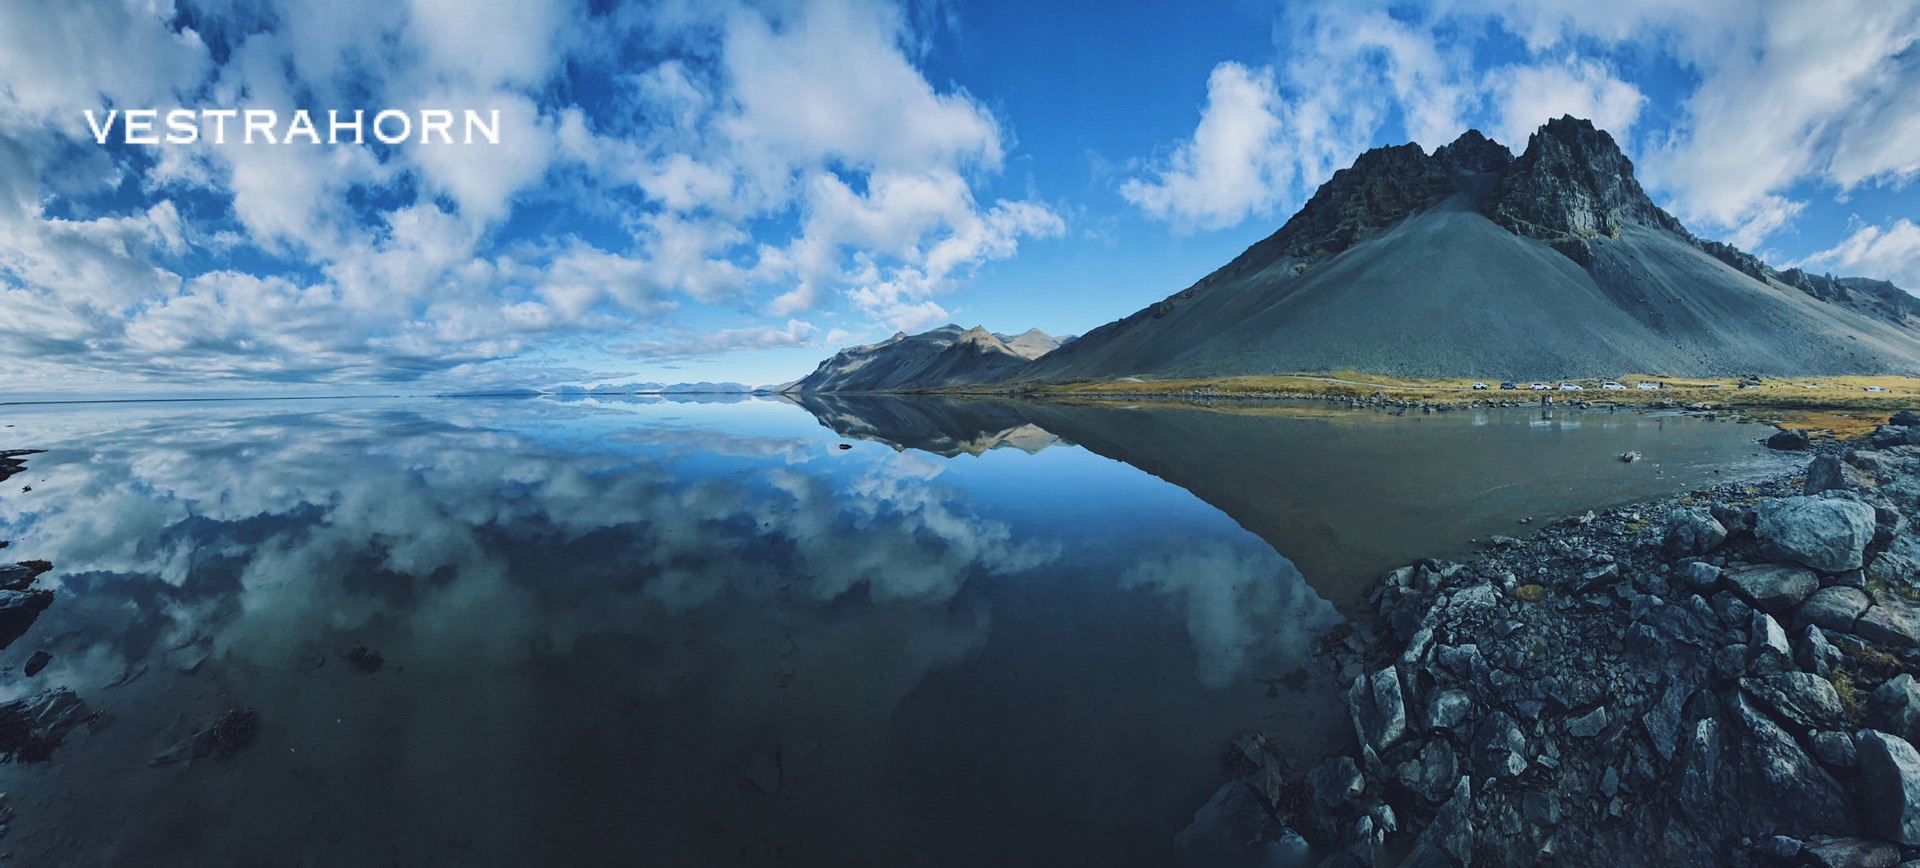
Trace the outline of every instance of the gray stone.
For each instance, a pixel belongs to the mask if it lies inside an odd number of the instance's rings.
[[[1685,703],[1695,691],[1695,684],[1670,677],[1657,701],[1641,715],[1640,719],[1655,749],[1663,759],[1671,761],[1674,757],[1681,733]]]
[[[1834,838],[1816,835],[1803,843],[1801,853],[1815,868],[1896,868],[1902,858],[1898,847],[1883,841],[1857,837]]]
[[[1214,858],[1244,859],[1251,848],[1263,842],[1283,840],[1288,831],[1270,816],[1257,795],[1239,782],[1228,782],[1219,788],[1206,804],[1197,811],[1189,825],[1175,837],[1175,843],[1181,850]]]
[[[1857,768],[1858,763],[1857,751],[1852,736],[1845,732],[1837,731],[1818,731],[1809,736],[1814,757],[1829,767],[1843,769]]]
[[[1783,614],[1801,603],[1819,588],[1819,578],[1809,570],[1785,564],[1770,564],[1725,571],[1722,576],[1739,594],[1758,608],[1772,613]]]
[[[1864,591],[1850,587],[1836,585],[1815,591],[1797,609],[1798,622],[1841,632],[1851,632],[1857,619],[1872,605],[1872,600]]]
[[[1668,518],[1665,531],[1664,546],[1669,555],[1676,558],[1701,555],[1717,547],[1727,539],[1728,532],[1706,508],[1692,507],[1672,510]]]
[[[1356,678],[1349,694],[1350,712],[1356,735],[1362,743],[1382,752],[1405,735],[1406,724],[1405,711],[1400,683],[1395,670],[1390,667]]]
[[[1860,491],[1874,488],[1874,481],[1859,470],[1841,461],[1839,457],[1832,455],[1824,455],[1816,458],[1809,465],[1803,490],[1804,495],[1813,495],[1829,491]]]
[[[1753,656],[1751,668],[1759,674],[1782,672],[1791,667],[1792,659],[1792,650],[1784,630],[1774,618],[1764,612],[1756,611],[1753,616],[1749,639],[1750,652]]]
[[[1832,775],[1804,752],[1790,734],[1754,707],[1743,692],[1735,698],[1735,712],[1745,736],[1739,740],[1741,764],[1743,768],[1742,787],[1749,792],[1764,792],[1772,803],[1790,806],[1795,825],[1802,828],[1846,830],[1853,823],[1848,798]]]
[[[1471,852],[1474,839],[1472,817],[1472,790],[1470,778],[1462,776],[1455,786],[1452,794],[1436,814],[1434,819],[1416,841],[1413,847],[1401,864],[1405,868],[1435,868],[1472,865]]]
[[[1821,729],[1833,729],[1845,726],[1844,714],[1836,691],[1826,679],[1814,674],[1794,671],[1759,678],[1744,678],[1739,682],[1742,690],[1789,727],[1800,732]]]
[[[1799,658],[1801,668],[1823,677],[1828,677],[1833,667],[1839,664],[1843,658],[1842,653],[1829,642],[1820,628],[1816,626],[1808,626],[1804,632]]]
[[[1720,579],[1722,572],[1721,568],[1704,561],[1696,561],[1687,565],[1681,573],[1681,577],[1689,587],[1698,590],[1704,590],[1712,588]]]
[[[1524,771],[1527,764],[1525,739],[1514,719],[1505,712],[1495,711],[1485,717],[1476,731],[1474,766],[1476,774],[1482,777],[1512,777]]]
[[[1877,556],[1867,566],[1867,579],[1893,586],[1914,587],[1919,584],[1916,580],[1920,575],[1920,541],[1909,535],[1900,535],[1895,537],[1883,552]]]
[[[1857,621],[1852,632],[1869,642],[1899,648],[1913,647],[1920,644],[1920,607],[1891,595],[1882,595]]]
[[[1307,780],[1317,802],[1325,809],[1334,810],[1358,798],[1365,791],[1365,780],[1352,757],[1341,755],[1329,759],[1308,774]]]
[[[1852,500],[1803,496],[1769,500],[1759,506],[1755,533],[1771,554],[1783,560],[1791,560],[1823,572],[1838,572],[1862,567],[1862,552],[1874,537],[1876,517],[1872,507]]]
[[[1436,804],[1447,798],[1460,774],[1458,755],[1445,737],[1431,739],[1423,745],[1417,757],[1402,763],[1397,769],[1400,783],[1409,790]]]
[[[1574,737],[1583,738],[1591,738],[1603,730],[1608,725],[1608,714],[1604,706],[1600,706],[1583,715],[1569,719],[1567,723],[1567,732]]]
[[[1804,431],[1792,429],[1778,431],[1766,439],[1765,444],[1770,449],[1789,451],[1796,451],[1806,449],[1810,442],[1808,436]]]
[[[1911,744],[1920,734],[1920,684],[1910,674],[1902,673],[1884,683],[1871,694],[1868,709],[1868,724],[1874,728],[1906,739]]]
[[[1450,688],[1434,691],[1429,704],[1428,717],[1431,728],[1450,730],[1457,728],[1468,718],[1473,708],[1473,698],[1464,690]]]
[[[1857,738],[1864,819],[1869,832],[1906,846],[1920,846],[1920,754],[1904,738],[1867,729]]]

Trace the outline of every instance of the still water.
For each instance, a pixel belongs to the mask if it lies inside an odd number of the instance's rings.
[[[90,713],[44,761],[0,765],[13,821],[0,849],[31,865],[1061,865],[1162,865],[1175,858],[1173,839],[1221,781],[1228,740],[1256,730],[1280,735],[1303,769],[1350,737],[1339,680],[1312,652],[1319,637],[1355,611],[1361,574],[1489,532],[1517,532],[1515,509],[1546,517],[1771,469],[1754,426],[1628,413],[1543,418],[1525,411],[1392,418],[1374,412],[1223,414],[1194,409],[898,401],[418,400],[0,407],[0,449],[44,448],[0,493],[5,559],[47,559],[53,603],[0,657],[0,701],[68,687]],[[252,711],[247,736],[214,744],[208,728],[237,710]],[[43,672],[23,673],[34,651],[53,655]]]

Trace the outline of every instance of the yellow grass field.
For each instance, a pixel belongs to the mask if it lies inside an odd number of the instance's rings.
[[[1571,382],[1583,387],[1581,391],[1530,392],[1523,381],[1516,392],[1499,390],[1497,380],[1484,380],[1492,389],[1472,390],[1473,379],[1405,380],[1354,372],[1335,371],[1326,373],[1171,380],[1127,379],[1006,388],[980,387],[940,390],[950,394],[986,394],[1062,398],[1148,398],[1186,400],[1221,398],[1301,397],[1383,398],[1460,406],[1478,400],[1509,400],[1536,404],[1544,396],[1560,404],[1577,400],[1635,406],[1656,405],[1669,402],[1683,406],[1700,404],[1736,412],[1780,426],[1845,437],[1867,433],[1899,409],[1920,409],[1920,378],[1877,376],[1770,378],[1753,381],[1626,375],[1613,380],[1629,387],[1625,390],[1604,390],[1600,379],[1553,381],[1549,385]],[[1643,381],[1660,382],[1666,387],[1656,390],[1636,390],[1633,385]]]

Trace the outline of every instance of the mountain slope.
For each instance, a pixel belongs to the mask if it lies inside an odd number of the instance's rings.
[[[1920,374],[1919,303],[1887,283],[1776,271],[1734,248],[1697,239],[1648,199],[1612,138],[1585,121],[1562,117],[1540,128],[1519,158],[1474,131],[1428,156],[1416,144],[1377,149],[1336,173],[1282,229],[1188,289],[1114,323],[1103,326],[1009,375],[1014,382],[1135,377],[1196,377],[1353,370],[1408,377],[1567,378],[1639,372],[1688,376],[1874,373]]]
[[[1059,341],[1036,329],[1008,340],[979,328],[963,329],[951,324],[916,335],[897,334],[883,342],[843,349],[784,391],[795,392],[894,392],[999,382],[1060,345]]]

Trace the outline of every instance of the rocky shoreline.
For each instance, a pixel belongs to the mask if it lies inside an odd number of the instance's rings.
[[[1335,631],[1322,641],[1322,664],[1350,685],[1353,749],[1306,769],[1288,765],[1282,733],[1249,735],[1228,750],[1232,779],[1199,812],[1180,840],[1189,853],[1250,864],[1343,866],[1610,865],[1895,866],[1920,860],[1920,613],[1920,535],[1906,519],[1920,511],[1920,414],[1901,413],[1867,439],[1806,444],[1809,462],[1798,472],[1555,521],[1525,540],[1500,537],[1464,563],[1424,561],[1389,572],[1372,596],[1379,618]]]

